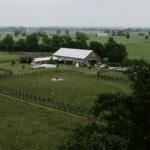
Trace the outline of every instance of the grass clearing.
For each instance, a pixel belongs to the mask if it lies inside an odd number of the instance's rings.
[[[129,85],[124,83],[121,83],[117,81],[113,81],[94,78],[90,78],[73,74],[55,73],[48,73],[50,74],[45,74],[34,76],[19,78],[14,78],[1,81],[1,83],[0,84],[14,89],[19,90],[32,94],[46,98],[48,97],[53,98],[56,100],[69,103],[76,106],[83,106],[89,108],[93,106],[94,102],[97,99],[97,95],[103,93],[112,92],[110,93],[120,92],[118,91],[123,92],[128,94],[132,92]],[[58,77],[64,79],[63,81],[54,82],[52,79]]]
[[[88,121],[77,118],[70,117],[66,115],[55,112],[53,112],[40,108],[24,103],[5,97],[4,97],[0,95],[0,123],[1,121],[0,128],[0,149],[10,150],[26,150],[26,149],[30,150],[34,149],[35,150],[55,150],[57,149],[57,145],[62,137],[71,130],[73,125],[80,123],[88,123],[86,122]]]

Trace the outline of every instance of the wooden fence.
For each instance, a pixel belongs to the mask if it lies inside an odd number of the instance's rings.
[[[0,64],[7,63],[9,63],[13,61],[16,61],[14,62],[19,61],[19,59],[14,59],[10,60],[4,60],[0,61]]]
[[[63,102],[57,101],[51,98],[45,98],[38,96],[37,96],[33,94],[26,93],[22,91],[18,90],[15,90],[7,87],[1,86],[0,87],[0,93],[2,93],[6,95],[26,101],[34,103],[48,107],[52,108],[66,112],[73,113],[71,114],[76,114],[76,115],[85,117],[90,120],[97,120],[102,121],[102,117],[103,118],[101,115],[96,117],[94,114],[94,113],[93,109],[88,109],[84,107],[74,106],[70,104]]]
[[[67,70],[53,69],[49,69],[51,70],[47,70],[35,72],[29,73],[19,74],[13,75],[13,74],[10,76],[4,76],[0,77],[0,80],[8,79],[13,78],[26,77],[30,76],[41,75],[49,73],[62,73],[73,74],[82,76],[92,78],[96,78],[101,79],[101,78],[103,79],[115,81],[119,81],[124,83],[128,83],[132,81],[129,80],[124,78],[120,78],[112,76],[104,75],[100,72],[99,72],[96,74],[92,74],[84,72],[82,72],[71,70]]]
[[[6,77],[11,76],[13,73],[11,70],[3,68],[0,68],[0,72],[1,71],[5,73],[0,73],[0,78],[3,78],[3,76]]]

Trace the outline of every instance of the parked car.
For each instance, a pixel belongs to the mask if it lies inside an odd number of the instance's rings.
[[[120,72],[124,71],[123,70],[123,68],[119,67],[118,66],[115,70],[115,71]]]
[[[109,68],[108,65],[104,64],[103,63],[100,67],[100,69],[108,69]]]
[[[120,72],[124,72],[128,70],[129,68],[124,67],[124,68],[119,67],[115,69],[115,71]]]

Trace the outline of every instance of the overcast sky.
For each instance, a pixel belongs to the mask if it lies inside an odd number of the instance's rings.
[[[100,27],[104,26],[117,27],[150,27],[150,0],[0,0],[0,26],[87,26],[96,27],[94,26]]]

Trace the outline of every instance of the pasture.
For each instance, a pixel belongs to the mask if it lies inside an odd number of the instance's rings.
[[[15,99],[8,98],[0,95],[0,123],[1,121],[0,130],[0,149],[12,150],[21,149],[52,150],[56,150],[58,144],[63,137],[70,132],[70,131],[75,124],[84,123],[82,124],[88,123],[87,121],[79,118],[74,118],[58,112],[55,112],[36,107],[29,104],[20,102]],[[130,94],[132,91],[129,83],[122,83],[119,81],[113,81],[105,79],[101,79],[83,76],[75,74],[61,73],[52,72],[39,75],[34,75],[8,79],[0,80],[0,85],[19,91],[35,95],[38,97],[47,98],[53,99],[59,102],[62,102],[70,104],[74,106],[82,106],[88,109],[92,107],[99,94],[110,92],[111,93],[122,92],[128,94]],[[124,44],[127,48],[128,54],[130,59],[136,58],[138,59],[143,58],[149,62],[150,62],[150,42],[142,37],[132,36],[129,40],[124,37],[112,37],[118,42]],[[20,74],[43,71],[44,70],[49,70],[44,68],[36,69],[31,69],[30,64],[21,64],[17,61],[13,66],[10,62],[0,64],[0,68],[12,70],[14,74]],[[86,67],[82,67],[76,68],[71,65],[60,65],[59,70],[68,70],[79,71],[88,73],[92,74],[96,74],[100,70],[94,67],[90,69]],[[19,59],[20,55],[24,54],[26,53],[8,53],[0,52],[0,61],[10,61],[14,59]],[[110,76],[128,79],[126,75],[121,72],[105,72],[102,74]],[[89,35],[89,41],[95,40],[104,43],[108,40],[108,38],[94,37],[93,35]],[[52,79],[58,77],[64,80],[61,81],[53,81]],[[43,56],[48,56],[48,53],[44,53]]]
[[[60,139],[64,137],[66,133],[68,134],[74,125],[81,123],[88,123],[88,121],[79,118],[68,116],[64,114],[61,114],[57,112],[51,111],[24,103],[18,101],[10,98],[4,97],[0,95],[0,123],[1,121],[0,128],[0,149],[3,150],[34,150],[32,149],[39,150],[56,150],[57,148],[58,143],[60,143]]]
[[[124,44],[126,46],[128,54],[128,58],[133,59],[140,59],[142,58],[149,62],[150,62],[150,40],[145,40],[145,38],[143,37],[134,36],[128,39],[125,38],[127,37],[111,37],[116,41],[119,43]],[[103,43],[103,44],[106,43],[109,37],[96,37],[93,36],[89,37],[89,42],[92,41],[97,41]]]
[[[0,62],[6,61],[17,60],[18,60],[21,54],[22,53],[12,53],[0,52]]]
[[[126,83],[122,83],[118,81],[112,81],[104,79],[92,78],[84,76],[82,76],[74,74],[63,73],[59,73],[49,72],[51,73],[47,73],[40,75],[34,75],[27,77],[25,77],[13,78],[1,81],[0,82],[1,85],[17,90],[24,91],[22,92],[33,94],[37,96],[42,96],[40,97],[46,98],[48,97],[55,100],[71,104],[75,106],[83,106],[87,108],[91,108],[93,106],[98,94],[110,92],[113,93],[117,92],[121,92],[129,94],[131,92],[130,85]],[[61,81],[52,81],[52,79],[58,77],[64,80]]]

